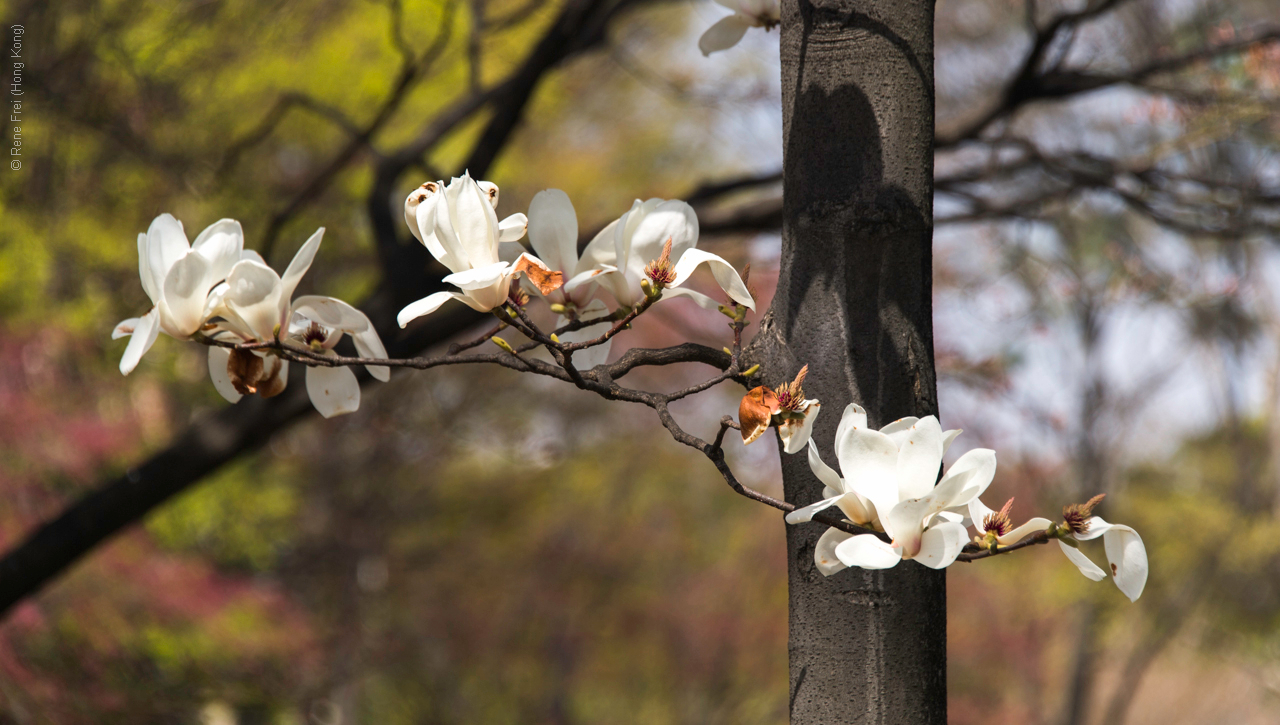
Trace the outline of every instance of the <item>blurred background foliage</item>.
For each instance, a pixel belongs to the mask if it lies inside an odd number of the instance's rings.
[[[0,723],[782,723],[787,716],[785,550],[779,517],[730,493],[703,461],[676,446],[648,415],[498,369],[406,373],[367,390],[357,415],[290,426],[97,551],[0,624]],[[1042,161],[984,178],[1008,149],[941,144],[935,273],[943,422],[967,428],[961,444],[997,447],[1002,465],[992,494],[1016,497],[1015,516],[1053,515],[1061,505],[1107,491],[1100,514],[1141,531],[1153,562],[1150,583],[1138,605],[1081,577],[1053,547],[954,568],[949,575],[952,723],[1271,723],[1280,719],[1280,549],[1279,382],[1274,201],[1280,193],[1280,51],[1274,43],[1208,59],[1141,82],[1025,107],[994,136],[1032,145]],[[128,379],[119,376],[111,326],[146,309],[133,240],[157,213],[173,212],[193,234],[224,215],[241,220],[250,245],[279,267],[318,225],[329,230],[304,290],[359,300],[380,283],[366,200],[377,158],[412,139],[460,94],[506,77],[550,23],[561,3],[518,0],[37,1],[0,3],[7,24],[23,23],[30,67],[24,168],[0,180],[0,543],[7,547],[96,484],[166,445],[187,423],[224,404],[208,383],[202,348],[162,340]],[[500,214],[524,211],[536,190],[562,187],[576,203],[583,231],[600,227],[640,196],[684,197],[708,181],[776,171],[782,161],[776,36],[752,32],[741,46],[704,61],[694,41],[723,11],[699,2],[649,4],[621,15],[602,47],[565,64],[540,85],[519,129],[487,176],[503,186]],[[1275,2],[1134,2],[1074,32],[1056,64],[1115,74],[1151,59],[1232,41],[1280,12]],[[993,105],[1031,42],[1022,1],[941,0],[938,4],[938,133],[945,138]],[[675,302],[636,326],[634,344],[688,339],[723,345],[721,324]],[[423,180],[457,172],[486,118],[460,124],[400,179],[389,205]],[[702,243],[752,268],[765,303],[776,275],[777,233],[739,230]],[[776,454],[764,444],[729,452],[757,488],[778,493]],[[726,389],[677,410],[706,430],[736,403]],[[1081,3],[1033,3],[1038,24]],[[404,84],[405,58],[428,59]],[[743,207],[766,207],[772,197],[745,195]]]

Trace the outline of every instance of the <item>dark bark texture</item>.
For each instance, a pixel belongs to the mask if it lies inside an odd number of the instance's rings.
[[[784,140],[784,190],[781,271],[776,296],[750,351],[772,385],[784,381],[809,364],[806,393],[823,401],[813,438],[830,464],[836,426],[847,403],[856,402],[867,408],[870,424],[877,427],[903,416],[937,414],[932,332],[931,281],[933,129],[933,0],[784,0],[781,37]],[[787,527],[790,595],[790,714],[793,725],[852,723],[946,723],[946,618],[945,575],[909,561],[887,571],[845,570],[827,579],[813,565],[814,544],[826,527],[809,524]],[[822,488],[802,455],[782,455],[786,500],[800,506],[820,499]]]

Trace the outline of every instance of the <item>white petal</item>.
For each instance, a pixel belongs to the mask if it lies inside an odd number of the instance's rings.
[[[959,523],[967,527],[968,517],[958,511],[950,510],[944,510],[936,514],[936,519],[941,521]]]
[[[353,341],[358,353],[362,357],[387,359],[387,352],[376,330],[371,326],[366,330],[352,335]],[[388,366],[368,365],[365,367],[373,377],[381,382],[389,382],[390,372]]]
[[[252,260],[242,260],[234,265],[227,279],[228,288],[224,300],[225,306],[240,317],[252,332],[255,338],[263,341],[272,339],[274,327],[280,323],[280,299],[283,291],[281,279],[270,267]]]
[[[907,430],[899,444],[900,449],[897,465],[897,472],[900,498],[917,498],[927,495],[938,481],[938,476],[941,469],[943,448],[941,427],[932,415],[919,420]]]
[[[848,430],[839,444],[837,455],[847,490],[853,490],[872,502],[883,519],[885,513],[891,510],[899,501],[898,485],[896,476],[898,449],[888,437],[876,431],[861,428]]]
[[[418,230],[417,234],[428,251],[447,268],[453,271],[461,271],[470,267],[464,260],[448,218],[448,207],[444,195],[437,193],[419,204],[416,210],[414,222]]]
[[[410,321],[429,314],[435,311],[446,302],[452,299],[462,300],[464,296],[453,292],[441,291],[416,301],[408,305],[400,311],[397,317],[397,322],[401,328],[405,328]]]
[[[1094,516],[1088,519],[1088,525],[1085,533],[1081,534],[1073,534],[1074,538],[1080,541],[1087,541],[1092,540],[1104,535],[1114,526],[1099,517]]]
[[[967,532],[960,523],[946,522],[933,525],[923,533],[921,548],[913,559],[926,566],[936,569],[942,569],[953,563],[967,541]]]
[[[825,576],[830,576],[848,567],[840,561],[835,552],[839,545],[853,536],[836,528],[828,528],[816,542],[814,556],[815,564],[818,570]]]
[[[595,278],[601,277],[605,275],[617,273],[617,269],[610,265],[602,265],[602,266],[588,270],[576,275],[564,283],[563,290],[567,293],[572,293],[580,287],[593,281],[600,281]]]
[[[672,244],[670,259],[676,264],[675,271],[679,280],[679,260],[696,245],[699,229],[697,217],[691,206],[680,200],[654,200],[645,201],[640,208],[646,212],[634,227],[629,246],[629,255],[626,267],[635,274],[642,274],[644,266],[659,257],[666,242],[670,240]]]
[[[511,266],[508,262],[498,262],[481,267],[445,276],[442,281],[456,286],[465,290],[487,289],[503,279]]]
[[[856,492],[850,491],[837,501],[837,505],[849,520],[863,526],[870,526],[879,520],[872,504]]]
[[[1105,551],[1117,587],[1132,601],[1137,601],[1146,585],[1149,569],[1147,555],[1141,537],[1130,527],[1122,525],[1111,525],[1103,537]]]
[[[729,297],[751,309],[754,310],[754,300],[736,270],[726,261],[717,255],[694,248],[683,253],[674,265],[675,279],[671,286],[677,287],[683,284],[697,267],[704,263],[708,264],[716,281]]]
[[[132,335],[142,318],[130,318],[120,322],[113,330],[112,335],[113,340]]]
[[[180,222],[171,215],[166,213],[159,216],[154,219],[147,233],[148,265],[157,290],[160,290],[164,279],[172,265],[188,253],[190,247]]]
[[[620,268],[624,268],[630,263],[632,238],[636,228],[647,213],[657,206],[660,201],[655,199],[645,203],[636,198],[629,210],[621,216],[613,226],[614,230],[615,264]],[[647,260],[640,262],[641,267],[648,261]]]
[[[812,472],[824,485],[837,491],[845,492],[845,486],[838,473],[823,461],[817,448],[816,442],[811,439],[808,443],[808,462]]]
[[[793,454],[801,450],[809,442],[813,424],[821,409],[821,405],[815,400],[805,400],[802,408],[804,417],[801,421],[787,420],[777,428],[786,453]]]
[[[354,374],[348,367],[308,367],[306,375],[306,387],[310,398],[314,406],[323,417],[328,418],[357,411],[360,400],[360,387]]]
[[[614,220],[597,234],[587,245],[579,258],[576,266],[571,272],[574,277],[603,265],[613,268],[617,266],[616,248],[614,243],[618,220]]]
[[[292,259],[284,274],[280,276],[281,284],[281,304],[287,306],[292,299],[297,286],[301,279],[309,269],[321,243],[326,228],[321,227],[305,242]]]
[[[186,337],[197,331],[204,322],[203,313],[205,309],[208,295],[213,282],[209,261],[199,254],[192,253],[185,256],[173,264],[165,278],[163,286],[163,297],[168,315],[166,330],[176,337]]]
[[[881,428],[880,432],[889,436],[900,448],[903,441],[911,429],[920,419],[911,415],[894,421]]]
[[[1029,520],[998,539],[998,543],[1002,545],[1011,545],[1016,543],[1029,535],[1046,530],[1053,523],[1048,519],[1036,517]]]
[[[529,241],[538,256],[554,269],[558,269],[570,276],[575,275],[578,258],[577,248],[578,224],[575,211],[567,194],[560,189],[547,189],[536,194],[530,204],[528,224]]]
[[[214,282],[225,279],[233,265],[240,260],[243,247],[243,232],[239,222],[232,219],[223,219],[204,229],[192,244],[192,250],[202,256],[209,262],[210,274]]]
[[[231,381],[228,371],[228,364],[231,354],[229,349],[216,346],[209,346],[207,360],[210,377],[216,390],[225,399],[232,403],[238,402],[242,396],[235,388]]]
[[[994,513],[994,510],[988,507],[979,499],[975,497],[967,504],[968,516],[969,519],[979,535],[984,533],[983,523],[986,517]]]
[[[119,368],[122,374],[127,375],[135,368],[143,354],[148,351],[155,341],[160,330],[158,309],[153,308],[149,313],[140,318],[135,318],[130,340],[122,357]]]
[[[241,250],[240,260],[248,260],[257,262],[265,266],[266,263],[262,256],[256,251],[249,249]]]
[[[962,429],[954,429],[943,432],[943,452],[944,456],[960,433],[962,433]]]
[[[137,239],[139,262],[139,275],[144,290],[154,305],[160,301],[160,281],[156,280],[151,270],[149,255],[148,237],[147,233],[140,233]]]
[[[703,308],[708,310],[715,311],[720,307],[721,303],[715,299],[691,289],[679,287],[681,288],[669,288],[664,290],[663,299],[681,297],[690,299]]]
[[[844,410],[839,424],[837,428],[835,440],[837,451],[839,447],[840,442],[848,431],[854,429],[863,429],[867,428],[867,416],[865,410],[860,406],[854,403],[850,403]]]
[[[518,213],[501,220],[498,224],[498,238],[500,242],[518,242],[525,234],[528,224],[528,220],[524,214]]]
[[[732,47],[738,43],[751,25],[744,17],[736,14],[723,18],[714,24],[700,37],[698,45],[704,56],[708,56],[712,53],[724,50]]]
[[[1100,581],[1106,576],[1104,572],[1093,563],[1090,559],[1077,549],[1066,544],[1059,540],[1057,543],[1070,561],[1077,566],[1082,574],[1093,581]]]
[[[902,557],[911,558],[917,554],[923,544],[923,536],[925,529],[926,519],[941,510],[941,506],[935,506],[932,495],[924,498],[903,501],[888,509],[887,516],[883,509],[879,510],[880,519],[887,534],[891,535],[893,544],[901,549]]]
[[[786,515],[785,518],[786,523],[791,524],[805,523],[811,521],[814,515],[822,511],[835,505],[844,493],[839,496],[825,499],[801,508],[796,509]]]
[[[449,202],[452,224],[466,262],[474,268],[498,263],[498,233],[496,216],[487,196],[469,176],[464,174],[462,178],[452,181],[446,193],[451,195]]]
[[[856,566],[866,569],[887,569],[897,565],[902,557],[896,549],[875,535],[866,534],[852,537],[837,546],[835,550],[836,555],[840,561],[848,566]]]
[[[324,326],[342,331],[353,335],[371,329],[371,323],[365,314],[342,300],[325,296],[307,295],[295,299],[292,306],[294,314],[303,316]]]
[[[965,505],[974,498],[983,494],[993,480],[997,464],[995,452],[989,449],[972,449],[964,454],[951,466],[938,484],[938,488],[955,489],[946,496],[952,501],[946,507]]]

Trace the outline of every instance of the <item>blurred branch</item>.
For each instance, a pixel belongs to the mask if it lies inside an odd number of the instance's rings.
[[[242,154],[268,138],[291,109],[300,108],[332,122],[352,137],[359,137],[362,133],[359,127],[339,109],[300,92],[288,92],[282,94],[251,132],[229,145],[225,150],[216,175],[223,178],[232,170]]]
[[[1042,27],[1037,27],[1034,17],[1036,4],[1028,3],[1028,23],[1034,32],[1031,48],[994,107],[985,114],[952,134],[938,136],[936,147],[944,148],[979,138],[983,132],[996,122],[1012,115],[1025,106],[1038,100],[1061,99],[1115,85],[1125,84],[1141,86],[1152,77],[1181,70],[1198,63],[1242,52],[1258,45],[1280,41],[1280,28],[1267,28],[1256,31],[1248,38],[1206,47],[1177,56],[1152,61],[1121,74],[1102,74],[1060,68],[1074,33],[1079,26],[1117,8],[1127,0],[1104,0],[1088,4],[1082,11],[1060,15]],[[1057,59],[1047,61],[1049,52],[1056,48],[1060,50]]]
[[[455,0],[446,5],[438,33],[420,57],[414,55],[401,36],[401,16],[398,3],[392,3],[392,36],[401,39],[403,58],[398,78],[387,97],[371,119],[286,205],[272,216],[263,235],[260,251],[264,258],[270,260],[279,233],[292,217],[306,205],[316,200],[361,149],[370,146],[371,139],[394,114],[407,97],[415,84],[425,76],[431,67],[445,53],[452,36],[457,4]]]
[[[777,185],[782,183],[782,172],[780,171],[755,175],[746,175],[724,181],[703,183],[684,199],[693,206],[714,200],[718,197],[740,190]]]
[[[967,207],[964,211],[935,217],[936,225],[1015,218],[1038,219],[1046,215],[1047,210],[1087,190],[1111,194],[1131,208],[1163,226],[1188,235],[1238,236],[1254,232],[1275,232],[1280,230],[1280,190],[1270,191],[1258,185],[1163,169],[1155,163],[1137,167],[1127,166],[1124,162],[1081,152],[1047,155],[1026,140],[1005,140],[1000,143],[1018,150],[1018,157],[978,166],[935,178],[935,192],[962,200]]]
[[[544,0],[526,0],[523,4],[510,11],[505,15],[490,19],[487,25],[493,33],[501,32],[520,24],[533,15],[535,11],[544,6]]]
[[[469,87],[473,93],[480,89],[482,81],[481,57],[482,51],[482,39],[485,28],[485,0],[469,0],[471,23],[468,35],[467,51]]]

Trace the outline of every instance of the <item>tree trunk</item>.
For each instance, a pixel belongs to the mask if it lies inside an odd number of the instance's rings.
[[[767,383],[778,384],[809,364],[806,393],[823,403],[812,437],[830,464],[836,427],[846,404],[856,401],[867,409],[870,424],[876,428],[903,416],[937,414],[931,310],[932,176],[933,160],[933,0],[783,0],[781,40],[784,143],[784,216],[780,278],[775,299],[752,346],[752,358],[762,361]],[[813,565],[814,544],[825,527],[810,524],[788,527],[790,607],[790,714],[793,725],[852,723],[946,723],[946,575],[909,561],[886,571],[845,570],[827,579]],[[823,490],[802,454],[783,456],[785,499],[800,506],[820,499]]]

